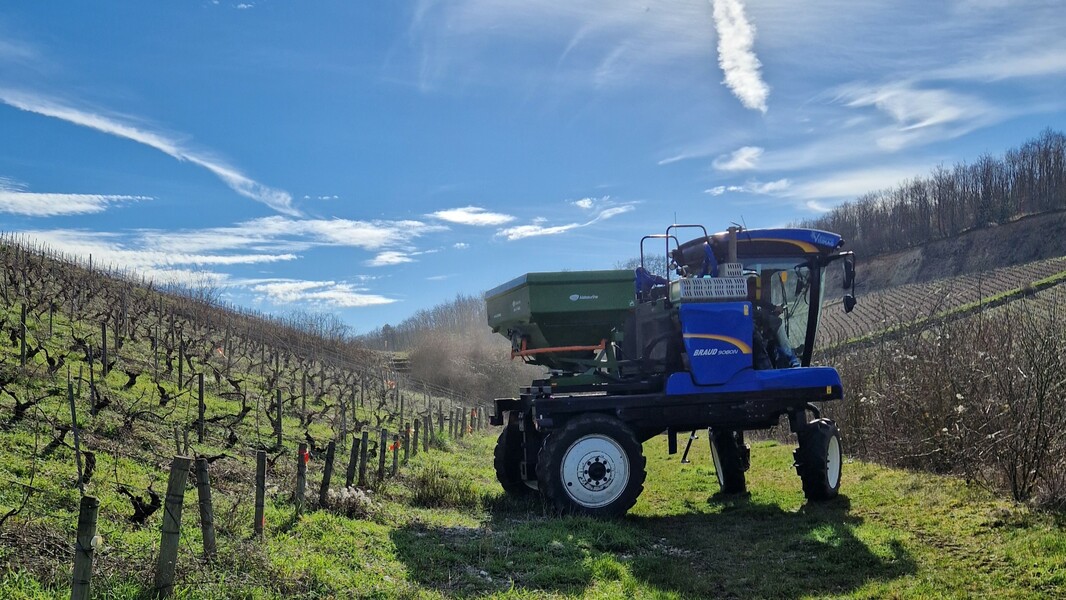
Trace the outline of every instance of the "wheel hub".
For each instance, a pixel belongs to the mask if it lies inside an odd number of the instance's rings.
[[[574,502],[587,508],[594,508],[607,505],[617,499],[623,492],[629,477],[629,461],[622,447],[609,436],[594,434],[582,437],[573,443],[563,456],[560,468],[564,489]]]
[[[584,461],[585,469],[579,473],[578,478],[581,484],[587,489],[596,491],[604,488],[611,484],[612,470],[609,457],[600,453],[594,453]]]

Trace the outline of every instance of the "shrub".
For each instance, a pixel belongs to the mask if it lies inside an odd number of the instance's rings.
[[[449,473],[439,461],[430,461],[415,471],[412,479],[413,499],[414,504],[425,507],[436,508],[440,507],[461,508],[480,508],[482,499],[482,495],[473,483],[453,473]]]
[[[1066,346],[1066,325],[1061,316],[1061,303],[1029,297],[1005,307],[953,322],[934,324],[846,355],[837,361],[848,395],[844,402],[826,408],[839,423],[851,449],[861,456],[894,465],[959,475],[1007,491],[1019,502],[1036,498],[1048,506],[1063,501],[1066,464],[1061,457],[1066,444]]]
[[[376,507],[370,495],[357,487],[351,486],[337,490],[329,489],[328,494],[328,506],[330,510],[352,518],[366,518],[372,515]]]

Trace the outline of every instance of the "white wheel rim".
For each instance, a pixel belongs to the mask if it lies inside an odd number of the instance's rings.
[[[842,465],[842,454],[838,436],[832,435],[829,441],[827,449],[827,483],[832,490],[838,487],[840,478]]]
[[[575,503],[587,508],[597,508],[605,506],[617,500],[626,488],[630,475],[630,467],[628,457],[622,447],[612,438],[601,435],[586,435],[573,443],[564,454],[561,462],[560,473],[563,487],[567,494]]]
[[[714,442],[714,438],[712,436],[711,453],[717,479],[720,487],[724,487],[724,476],[722,462],[718,451],[717,446]]]

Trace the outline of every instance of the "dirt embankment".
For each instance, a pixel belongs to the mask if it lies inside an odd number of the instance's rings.
[[[1066,210],[1053,213],[1029,216],[1007,223],[967,232],[953,238],[933,241],[892,254],[873,257],[858,257],[859,271],[857,281],[860,293],[883,289],[905,284],[931,281],[1066,255]],[[839,289],[839,281],[831,280],[826,289]],[[834,268],[831,272],[834,280],[840,276]]]

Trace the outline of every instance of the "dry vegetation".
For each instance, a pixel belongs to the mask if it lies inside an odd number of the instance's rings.
[[[848,394],[845,401],[827,408],[846,433],[849,450],[858,456],[886,464],[959,475],[1009,493],[1016,499],[1062,509],[1066,504],[1066,342],[1066,307],[1057,288],[1029,295],[1000,308],[983,310],[965,319],[935,321],[870,338],[864,346],[842,347],[827,360],[839,368]]]
[[[418,380],[455,390],[461,390],[471,398],[488,399],[514,396],[519,386],[526,385],[534,378],[543,375],[543,370],[510,358],[510,342],[488,330],[484,299],[476,296],[460,295],[452,301],[418,312],[394,327],[387,325],[361,338],[369,348],[385,349],[406,352],[410,360],[411,374]]]

